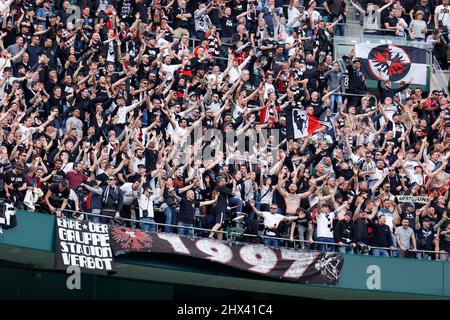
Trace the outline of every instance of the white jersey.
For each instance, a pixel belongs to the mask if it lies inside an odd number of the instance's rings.
[[[333,229],[333,220],[335,217],[335,212],[330,212],[328,215],[323,213],[319,213],[316,215],[317,227],[317,237],[334,238]]]

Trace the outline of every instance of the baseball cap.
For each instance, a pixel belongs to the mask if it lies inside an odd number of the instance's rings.
[[[311,4],[317,1],[315,0],[309,0],[307,4],[306,9],[310,7],[309,6],[313,5]]]
[[[347,216],[352,217],[353,215],[354,214],[350,211],[346,211],[344,215],[345,216]]]

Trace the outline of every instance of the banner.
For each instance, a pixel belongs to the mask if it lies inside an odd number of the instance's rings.
[[[55,268],[61,269],[65,269],[69,266],[77,266],[83,269],[105,271],[114,271],[114,264],[112,251],[110,245],[109,225],[105,224],[94,223],[86,221],[62,218],[57,218],[55,249]]]
[[[319,129],[321,126],[317,118],[312,115],[308,114],[306,111],[298,109],[292,109],[292,116],[287,118],[287,120],[289,119],[291,123],[286,123],[293,128],[293,138],[296,139],[304,137],[309,134],[313,134],[315,130]]]
[[[397,201],[402,203],[405,202],[410,202],[414,203],[427,204],[429,201],[429,197],[427,196],[396,196]]]
[[[243,270],[274,278],[293,281],[307,282],[311,284],[330,284],[334,285],[338,283],[343,263],[343,255],[339,253],[323,253],[300,250],[294,250],[283,248],[272,248],[264,245],[239,243],[240,244],[229,244],[214,239],[180,236],[175,234],[146,232],[136,229],[111,226],[110,230],[111,238],[111,247],[115,256],[133,252],[147,252],[168,253],[181,255],[208,260]]]
[[[16,210],[15,209],[14,205],[11,203],[0,200],[0,234],[4,233],[3,232],[3,229],[11,229],[17,226]]]
[[[355,56],[361,60],[361,71],[367,80],[390,80],[393,82],[398,82],[403,81],[407,82],[413,79],[412,83],[419,85],[426,85],[428,77],[427,60],[427,50],[413,47],[392,45],[392,44],[381,45],[361,43],[355,45]]]

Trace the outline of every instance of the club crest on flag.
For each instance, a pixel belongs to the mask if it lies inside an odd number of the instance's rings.
[[[414,80],[409,84],[422,85],[427,85],[429,74],[429,67],[427,63],[429,56],[427,50],[420,48],[388,44],[382,45],[378,45],[363,43],[355,44],[355,54],[361,63],[361,71],[367,80],[383,81],[388,80],[394,83],[398,83],[402,81],[408,82]]]
[[[377,78],[381,80],[390,80],[394,82],[403,79],[408,74],[411,64],[411,59],[404,49],[394,45],[383,45],[372,48],[368,56],[368,60],[370,69]]]
[[[122,249],[133,249],[139,251],[139,250],[150,249],[152,246],[152,240],[148,233],[142,231],[138,229],[134,229],[134,230],[121,227],[111,227],[111,237],[120,245]]]

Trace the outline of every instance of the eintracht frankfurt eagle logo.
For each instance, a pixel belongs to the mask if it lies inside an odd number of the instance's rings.
[[[407,75],[411,66],[411,60],[408,54],[401,48],[394,45],[383,45],[372,48],[368,56],[368,62],[369,68],[376,78],[380,80],[384,80],[399,81]]]

